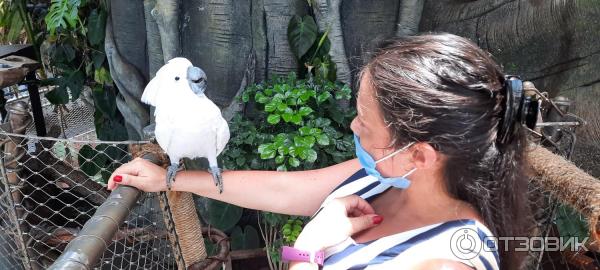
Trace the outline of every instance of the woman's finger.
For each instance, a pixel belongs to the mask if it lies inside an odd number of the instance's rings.
[[[361,231],[377,225],[381,223],[382,220],[380,216],[372,214],[368,214],[370,215],[361,215],[363,216],[349,218],[350,224],[351,224],[351,228],[350,235],[354,234]]]
[[[119,181],[114,181],[116,175],[127,175],[138,176],[142,170],[145,160],[144,160],[140,158],[135,158],[135,159],[127,163],[123,164],[114,171],[113,172],[109,178],[109,180],[107,184],[107,189],[109,190],[113,190],[117,185]]]
[[[348,214],[354,212],[354,211],[358,211],[364,215],[372,214],[376,213],[372,207],[367,201],[356,195],[351,195],[345,197],[339,198],[336,200],[340,200],[342,204],[346,207],[346,210]]]

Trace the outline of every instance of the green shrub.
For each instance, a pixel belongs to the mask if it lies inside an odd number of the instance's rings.
[[[351,96],[350,88],[342,84],[322,80],[312,81],[298,79],[293,72],[286,77],[277,77],[266,83],[249,86],[240,98],[255,110],[247,116],[236,115],[230,123],[232,137],[222,156],[224,167],[230,169],[295,170],[304,170],[328,166],[350,159],[354,153],[352,134],[349,128],[351,121],[355,114],[355,109],[344,109],[337,104],[341,100],[349,100]]]

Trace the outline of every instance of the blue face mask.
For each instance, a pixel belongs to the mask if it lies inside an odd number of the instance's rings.
[[[390,185],[391,186],[402,189],[406,189],[410,185],[410,181],[406,177],[408,176],[416,170],[416,168],[411,170],[403,176],[386,178],[379,173],[376,168],[376,164],[385,160],[395,155],[396,154],[405,150],[414,143],[411,143],[404,147],[376,161],[372,157],[369,153],[364,150],[360,143],[359,137],[355,133],[354,135],[355,149],[356,155],[365,171],[370,175],[377,178],[381,183]]]

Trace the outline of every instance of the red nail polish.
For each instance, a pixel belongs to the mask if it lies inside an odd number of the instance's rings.
[[[114,176],[113,180],[116,182],[120,182],[122,181],[122,177],[121,175],[118,175]]]
[[[377,215],[373,217],[372,220],[373,224],[380,224],[383,220],[383,216],[382,216]]]

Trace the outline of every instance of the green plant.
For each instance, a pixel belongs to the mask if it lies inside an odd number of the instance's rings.
[[[252,111],[243,115],[236,115],[230,122],[231,139],[221,156],[225,169],[281,170],[279,171],[315,169],[335,164],[352,158],[354,154],[353,141],[349,125],[355,114],[354,109],[348,109],[338,106],[338,101],[343,100],[348,101],[351,97],[351,90],[345,85],[327,80],[298,79],[294,72],[285,77],[276,77],[267,82],[248,86],[240,98]],[[280,261],[279,252],[281,245],[293,243],[300,232],[305,221],[303,218],[264,212],[260,214],[259,229],[265,242],[271,269],[282,269],[285,265]]]
[[[282,237],[282,230],[280,229],[286,222],[289,217],[285,215],[283,215],[267,212],[262,212],[259,216],[259,226],[260,232],[262,237],[265,242],[265,246],[267,253],[267,257],[270,269],[283,269],[287,268],[281,259],[280,252],[281,247],[284,243]]]
[[[283,224],[282,231],[284,243],[285,244],[290,245],[294,243],[302,230],[304,224],[304,220],[300,218],[294,217],[290,217],[284,225]]]
[[[26,5],[26,1],[22,0],[15,0],[11,1],[0,1],[0,43],[18,43],[24,41],[31,43],[33,43],[36,48],[38,43],[33,34],[39,24],[34,23],[34,17],[27,13]],[[23,32],[25,32],[26,36],[23,36]]]
[[[329,54],[331,44],[328,38],[329,29],[320,33],[313,17],[308,15],[301,17],[294,15],[290,20],[287,31],[288,41],[292,52],[298,61],[302,65],[300,76],[308,75],[309,78],[316,78],[317,80],[330,81],[332,82],[336,80],[336,67]]]
[[[354,109],[342,109],[337,104],[337,100],[349,100],[351,91],[347,86],[329,81],[319,81],[319,83],[298,79],[294,73],[290,73],[287,77],[277,77],[264,84],[250,85],[241,96],[243,102],[256,105],[256,112],[250,117],[235,116],[229,127],[233,134],[226,150],[222,156],[225,168],[252,169],[303,170],[323,167],[345,161],[353,156],[353,143],[349,124],[355,113]]]

